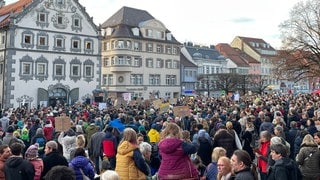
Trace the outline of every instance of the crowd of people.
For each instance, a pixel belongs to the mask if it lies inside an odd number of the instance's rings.
[[[59,104],[55,107],[42,107],[29,109],[23,107],[6,109],[2,111],[0,122],[0,179],[15,180],[80,180],[93,179],[110,180],[148,179],[229,180],[287,180],[292,179],[313,180],[320,179],[320,96],[316,94],[284,95],[265,94],[259,95],[244,96],[236,101],[230,97],[215,98],[202,96],[192,97],[181,97],[164,112],[152,105],[146,103],[110,106],[100,109],[97,105],[87,104],[63,105]],[[71,127],[64,131],[57,130],[55,126],[55,118],[63,115],[70,118]],[[173,110],[175,106],[188,107],[189,111],[182,116],[178,116]]]

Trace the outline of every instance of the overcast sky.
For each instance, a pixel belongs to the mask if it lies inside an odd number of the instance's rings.
[[[171,31],[178,41],[182,43],[188,41],[204,45],[214,45],[220,43],[230,43],[237,36],[243,36],[263,39],[268,43],[275,48],[279,48],[281,43],[278,25],[285,20],[289,19],[289,12],[296,3],[305,0],[270,0],[266,1],[258,0],[199,0],[195,1],[189,0],[78,0],[85,7],[88,14],[93,17],[94,23],[98,25],[102,23],[124,6],[126,6],[148,11],[154,17],[165,25],[167,29]],[[18,1],[16,0],[6,0],[6,4]]]

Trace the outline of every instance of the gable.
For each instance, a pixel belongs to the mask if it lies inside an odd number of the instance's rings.
[[[56,30],[64,32],[72,32],[81,34],[92,35],[98,35],[98,30],[97,26],[93,22],[93,21],[86,12],[85,9],[81,6],[77,0],[46,0],[42,1],[34,1],[25,8],[21,13],[16,16],[16,23],[21,27],[32,28],[37,27],[44,30]]]

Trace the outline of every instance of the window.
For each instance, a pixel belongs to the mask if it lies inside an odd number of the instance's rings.
[[[92,54],[94,49],[93,46],[93,40],[89,38],[88,38],[84,40],[84,52],[89,53],[91,53]]]
[[[149,77],[149,84],[152,85],[160,85],[160,75],[158,74],[150,74]]]
[[[174,47],[173,49],[172,47],[172,54],[174,54],[174,55],[178,54],[178,48]]]
[[[77,31],[75,32],[82,31],[82,17],[77,13],[76,13],[72,15],[72,23],[71,27],[72,31]]]
[[[176,85],[176,75],[166,75],[166,85]]]
[[[59,50],[59,51],[63,50],[64,52],[65,48],[65,40],[64,36],[60,35],[56,35],[55,37],[54,35],[54,45],[53,49],[55,50]]]
[[[24,62],[23,65],[22,75],[31,75],[32,65],[32,63],[26,62]]]
[[[56,47],[63,47],[63,42],[62,44],[63,40],[59,38],[57,39],[56,40]]]
[[[2,64],[0,64],[0,74],[3,74],[3,69],[4,65]]]
[[[114,45],[116,45],[115,48],[118,49],[124,49],[125,47],[124,41],[120,40],[115,42],[117,43]]]
[[[44,76],[42,75],[46,75],[46,64],[42,63],[37,63],[37,70],[36,74],[39,75]]]
[[[39,13],[38,20],[40,22],[46,22],[46,13]]]
[[[31,40],[32,36],[30,35],[24,35],[24,42],[23,40],[24,44],[31,44]]]
[[[93,66],[87,65],[85,67],[85,76],[90,77],[92,77],[93,76],[92,67]]]
[[[81,39],[78,37],[72,37],[71,42],[71,47],[70,51],[75,52],[81,52]],[[89,51],[90,51],[92,50],[87,50]],[[84,49],[86,50],[88,49]]]
[[[137,51],[141,51],[141,46],[142,46],[140,42],[134,42],[134,50]]]
[[[107,85],[107,76],[108,78],[107,74],[103,74],[102,77],[102,85]]]
[[[57,19],[57,24],[62,25],[63,23],[63,17],[62,16],[58,16]]]
[[[171,46],[167,46],[166,49],[166,53],[168,54],[172,54],[171,48],[172,50]]]
[[[158,43],[157,48],[157,53],[163,53],[163,45],[159,45]]]
[[[147,47],[146,48],[148,52],[153,52],[153,44],[151,43],[147,43],[146,45]]]
[[[172,67],[172,60],[166,60],[166,68],[171,69]]]
[[[112,85],[113,83],[113,74],[109,74],[108,77],[107,83],[108,85]]]
[[[151,68],[153,68],[153,59],[146,59],[146,67]]]
[[[64,65],[62,64],[55,64],[54,69],[55,67],[54,71],[54,75],[57,76],[64,76]]]
[[[153,31],[150,29],[146,29],[146,36],[148,37],[152,37],[153,35]]]
[[[156,64],[156,68],[163,68],[163,60],[161,59],[157,59]]]
[[[143,75],[141,74],[132,74],[130,77],[130,84],[133,85],[142,85],[143,83]]]
[[[43,8],[39,8],[41,9],[35,10],[38,11],[37,14],[37,19],[36,23],[38,27],[39,26],[42,28],[47,27],[49,26],[48,19],[48,13],[50,13]]]
[[[2,35],[1,38],[1,44],[5,44],[5,35]]]
[[[80,76],[80,65],[78,64],[72,64],[71,67],[71,76]]]
[[[45,46],[46,44],[46,37],[42,36],[40,36],[39,39],[39,45],[41,46]]]
[[[178,61],[173,61],[173,67],[174,69],[178,69],[179,65],[178,67]]]
[[[140,67],[141,65],[141,61],[142,61],[140,57],[134,57],[133,66],[136,67]]]
[[[109,65],[110,61],[109,63],[109,58],[105,57],[104,59],[103,57],[103,67],[108,67],[110,64]]]

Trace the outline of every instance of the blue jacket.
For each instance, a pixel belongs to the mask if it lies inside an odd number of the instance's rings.
[[[83,178],[83,176],[82,171],[87,177],[88,177],[92,180],[94,179],[95,174],[93,165],[87,157],[81,156],[75,156],[77,157],[73,158],[69,164],[69,167],[73,169],[75,173],[76,177],[76,180],[82,180]],[[82,172],[80,171],[81,168]]]

